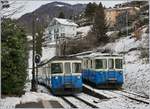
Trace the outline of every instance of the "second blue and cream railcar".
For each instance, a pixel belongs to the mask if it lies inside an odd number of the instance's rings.
[[[82,78],[87,82],[89,82],[95,85],[96,87],[101,88],[121,88],[123,84],[123,57],[120,55],[101,54],[93,56],[90,56],[84,57],[82,63],[83,63]]]

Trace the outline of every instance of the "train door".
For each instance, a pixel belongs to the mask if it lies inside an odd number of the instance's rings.
[[[67,88],[71,88],[72,80],[71,66],[71,62],[64,62],[64,87]]]
[[[107,78],[109,82],[114,83],[115,83],[116,79],[115,66],[114,58],[108,58],[108,69]]]

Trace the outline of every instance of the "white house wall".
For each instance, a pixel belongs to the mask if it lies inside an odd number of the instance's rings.
[[[65,35],[65,37],[75,37],[77,33],[77,27],[76,26],[66,25],[58,24],[57,22],[57,25],[50,26],[49,28],[50,34],[51,32],[51,37],[52,39],[50,40],[54,41],[55,40],[54,35],[55,33],[54,32],[55,28],[57,31],[57,28],[59,32],[58,33],[59,37],[58,35],[59,38],[63,32]]]

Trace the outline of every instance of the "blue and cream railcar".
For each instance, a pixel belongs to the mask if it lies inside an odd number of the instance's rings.
[[[55,57],[51,59],[50,63],[51,79],[51,90],[53,94],[63,94],[65,95],[78,93],[82,91],[82,83],[81,66],[81,60],[75,57]]]
[[[82,63],[83,68],[82,73],[82,77],[84,80],[93,84],[97,87],[100,88],[117,88],[122,86],[123,82],[123,57],[120,55],[101,54],[99,54],[97,55],[84,57]]]
[[[35,69],[39,71],[37,71],[38,73],[37,72],[36,76],[38,80],[38,83],[43,85],[48,86],[50,85],[51,74],[50,73],[50,66],[48,65],[49,61],[47,60],[42,61],[38,66],[38,69]]]

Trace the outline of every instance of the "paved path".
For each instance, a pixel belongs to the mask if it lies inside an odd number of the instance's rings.
[[[23,104],[18,104],[14,107],[17,108],[63,108],[63,106],[57,101],[40,101],[38,102],[31,102]]]

